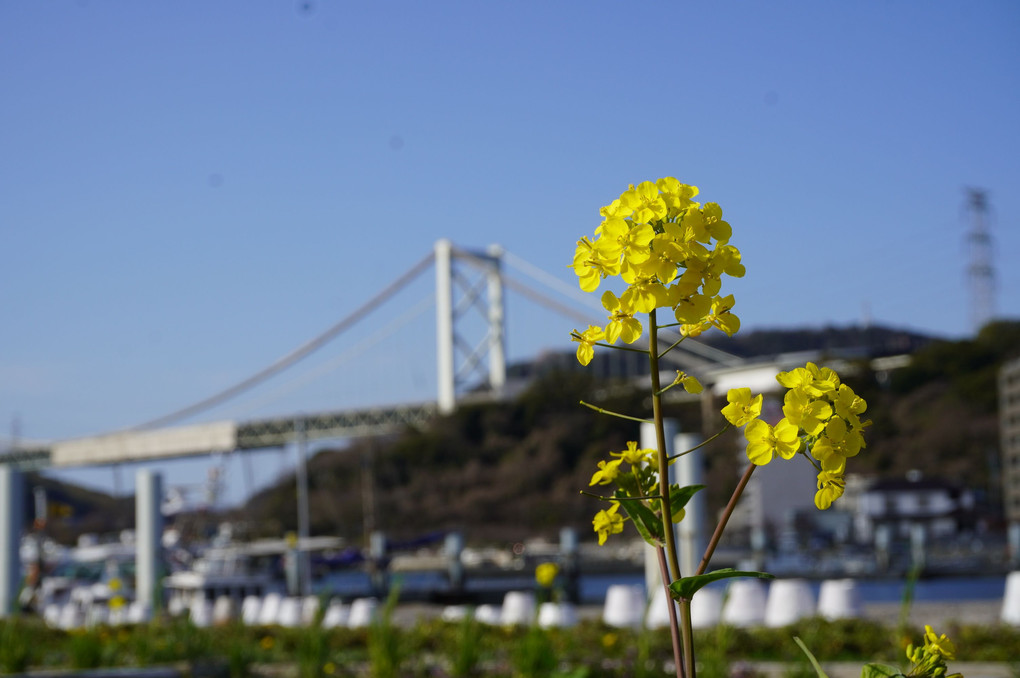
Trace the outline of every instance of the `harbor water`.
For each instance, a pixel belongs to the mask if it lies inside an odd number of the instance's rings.
[[[984,576],[923,578],[913,583],[912,600],[917,603],[967,601],[1002,601],[1005,589],[1005,576],[1000,575]],[[464,595],[480,599],[500,599],[508,591],[534,589],[536,585],[533,576],[522,574],[474,579],[468,578],[464,587]],[[403,596],[424,598],[449,594],[448,582],[443,572],[410,572],[391,575],[390,584],[399,586]],[[645,586],[643,573],[581,575],[579,582],[579,603],[589,605],[600,605],[603,601],[610,586],[621,584]],[[864,604],[902,602],[908,593],[909,583],[904,579],[862,578],[856,580],[861,600]],[[333,572],[318,582],[317,592],[342,597],[355,597],[368,594],[372,589],[370,575],[360,571]],[[817,598],[822,581],[810,581],[809,585]],[[727,581],[714,582],[710,587],[725,589]]]

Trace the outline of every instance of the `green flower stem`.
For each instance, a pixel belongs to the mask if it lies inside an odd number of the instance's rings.
[[[695,668],[692,623],[691,620],[691,598],[684,598],[679,601],[680,613],[682,628],[687,632],[683,634],[683,654],[688,660],[690,678],[694,678],[695,674]]]
[[[800,454],[810,462],[815,468],[818,472],[822,472],[822,467],[812,456],[807,454],[806,447],[800,450]]]
[[[617,417],[623,419],[645,423],[652,423],[652,420],[635,417],[618,413],[604,409],[584,401],[579,401],[581,405],[589,408],[599,413]]]
[[[681,337],[676,341],[660,353],[657,357],[660,359],[667,355],[671,351],[675,348],[682,342],[686,339],[686,335],[681,335]]]
[[[608,344],[600,342],[596,342],[592,345],[601,347],[624,351],[634,352],[644,354],[648,352],[646,350],[629,347],[627,346],[620,346],[613,344]]]
[[[727,523],[750,478],[756,467],[754,464],[749,464],[737,485],[730,499],[727,504],[712,536],[697,570],[696,575],[700,575],[704,573],[723,533]]]
[[[627,346],[623,346],[599,342],[593,342],[591,346],[595,346],[617,350],[634,352],[644,354],[648,352],[643,349],[634,348]],[[573,334],[570,336],[580,338],[581,334]]]
[[[609,497],[582,490],[581,489],[580,494],[605,501],[620,501],[614,497]],[[624,499],[649,500],[658,500],[663,497],[660,495],[634,496],[629,495]]]
[[[658,393],[658,395],[661,395],[682,383],[678,381],[674,381],[674,382],[662,388]]]
[[[666,445],[660,393],[661,387],[659,375],[658,334],[655,308],[649,314],[649,354],[654,427],[656,432],[658,466],[661,500],[663,529],[669,566],[668,570],[671,576],[666,578],[670,583],[682,577],[679,563],[671,510]],[[692,652],[684,652],[683,657],[683,665],[677,664],[677,678],[696,678]],[[682,619],[681,633],[684,648],[692,648],[693,634],[689,614]]]
[[[728,423],[723,429],[697,445],[683,452],[678,453],[668,458],[670,463],[676,459],[692,452],[710,443],[719,437],[731,427]]]

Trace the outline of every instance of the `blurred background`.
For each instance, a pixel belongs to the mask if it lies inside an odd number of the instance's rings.
[[[0,228],[4,251],[0,285],[0,448],[39,447],[152,422],[242,382],[353,314],[431,253],[439,238],[472,252],[497,244],[564,306],[600,319],[577,299],[570,263],[576,241],[599,224],[598,210],[631,184],[670,175],[701,188],[701,199],[721,203],[749,273],[727,284],[746,332],[808,332],[814,340],[741,349],[748,354],[839,347],[861,351],[864,336],[896,337],[902,354],[940,340],[967,343],[989,322],[1020,318],[1018,162],[1020,106],[1020,9],[1012,2],[872,2],[837,5],[806,2],[693,4],[398,2],[78,2],[0,3]],[[173,423],[239,421],[435,400],[437,388],[434,272],[428,269],[294,367]],[[249,453],[246,468],[235,454],[159,462],[168,487],[197,488],[198,504],[230,507],[293,473],[293,455],[272,450]],[[506,361],[518,367],[571,348],[569,334],[580,318],[510,290],[506,294]],[[135,463],[48,470],[45,475],[122,498],[133,493]],[[994,369],[979,389],[991,403],[978,460],[958,453],[986,492],[996,456]],[[993,362],[1006,359],[1013,334],[1000,335]],[[891,462],[884,470],[900,478],[907,469]]]

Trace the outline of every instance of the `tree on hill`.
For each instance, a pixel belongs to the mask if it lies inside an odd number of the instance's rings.
[[[372,526],[400,538],[438,529],[457,529],[476,539],[510,540],[537,535],[554,536],[561,526],[573,526],[585,534],[599,502],[578,492],[587,487],[597,461],[639,436],[636,423],[593,413],[577,403],[583,399],[620,412],[641,412],[634,395],[623,395],[582,372],[566,371],[543,374],[516,402],[468,406],[422,430],[410,430],[388,440],[362,441],[343,451],[321,452],[311,462],[313,531],[357,538],[366,522],[366,505]],[[993,471],[998,449],[994,378],[999,365],[1020,345],[1020,323],[1000,323],[989,327],[971,342],[928,341],[914,353],[914,364],[882,383],[862,359],[857,373],[846,379],[869,403],[868,415],[873,421],[866,449],[854,459],[854,472],[895,477],[917,467],[932,475],[947,475],[995,495]],[[276,535],[296,524],[295,492],[292,479],[255,497],[248,506],[257,522]],[[706,448],[711,509],[724,503],[738,467],[739,434]],[[701,407],[694,402],[669,413],[681,420],[683,429],[701,431]]]

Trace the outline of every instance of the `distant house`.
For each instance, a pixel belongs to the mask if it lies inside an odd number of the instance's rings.
[[[918,471],[911,471],[906,478],[877,480],[862,493],[857,502],[854,527],[858,539],[863,542],[871,542],[879,526],[888,526],[892,536],[908,537],[914,525],[923,525],[928,538],[950,537],[974,527],[975,519],[975,497],[971,491],[952,482],[937,478],[926,478]]]

